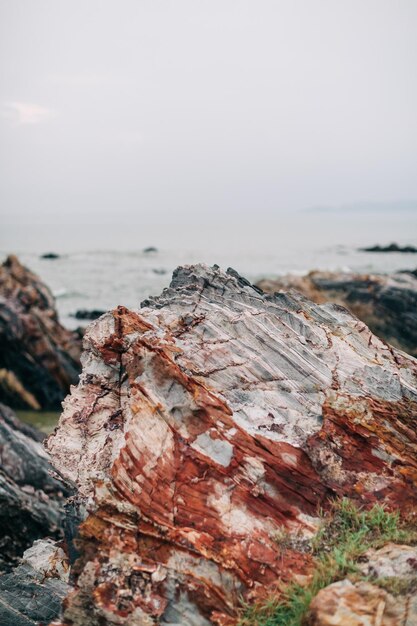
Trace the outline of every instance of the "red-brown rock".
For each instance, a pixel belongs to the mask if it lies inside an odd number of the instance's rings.
[[[77,381],[80,370],[81,340],[78,334],[65,329],[59,322],[53,297],[50,291],[37,276],[21,265],[16,256],[9,256],[0,267],[0,401],[15,408],[48,409],[59,408],[62,400],[68,392],[70,385]]]

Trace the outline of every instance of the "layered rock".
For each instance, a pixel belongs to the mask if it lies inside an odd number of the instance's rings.
[[[417,406],[417,361],[398,352],[373,335],[365,324],[339,305],[317,305],[296,294],[265,295],[230,268],[225,274],[217,267],[189,266],[176,270],[170,288],[135,311],[121,307],[90,324],[85,336],[82,377],[65,402],[58,430],[47,441],[55,464],[66,477],[75,481],[90,513],[81,527],[78,545],[81,555],[74,568],[75,589],[66,600],[62,624],[82,626],[168,624],[191,626],[235,623],[241,599],[271,593],[278,581],[309,574],[311,557],[294,546],[283,553],[275,537],[284,531],[308,536],[317,529],[319,509],[326,510],[332,497],[347,496],[367,506],[378,501],[406,513],[414,509],[417,501],[416,416]]]
[[[372,331],[390,344],[417,357],[417,277],[415,272],[399,272],[391,275],[373,274],[338,273],[314,271],[304,276],[288,275],[273,279],[265,279],[259,282],[258,286],[267,293],[295,290],[317,303],[331,302],[345,306],[369,326]]]
[[[61,547],[49,540],[40,540],[35,542],[33,546],[25,552],[19,565],[12,571],[0,577],[0,625],[5,626],[37,626],[49,624],[49,622],[59,616],[62,601],[69,590],[68,580],[69,574],[69,567],[66,555]]]
[[[81,340],[77,333],[68,331],[59,322],[53,297],[50,291],[37,276],[21,265],[16,256],[9,256],[0,268],[0,401],[15,408],[50,409],[58,409],[63,398],[69,390],[70,385],[76,382],[80,369]]]
[[[66,484],[51,475],[52,468],[48,456],[40,442],[42,435],[29,426],[20,423],[7,407],[0,404],[0,571],[9,569],[35,540],[47,536],[58,538],[63,535],[64,501],[71,491]]]

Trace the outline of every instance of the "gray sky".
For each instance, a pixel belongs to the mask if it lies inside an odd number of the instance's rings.
[[[0,205],[4,218],[13,221],[25,216],[55,215],[55,219],[82,216],[135,214],[143,222],[180,219],[196,222],[221,217],[255,218],[276,216],[284,209],[417,200],[417,1],[411,0],[0,0]]]

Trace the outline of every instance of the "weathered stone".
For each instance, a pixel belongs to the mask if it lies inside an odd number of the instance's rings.
[[[353,583],[348,580],[343,580],[330,585],[319,592],[310,605],[310,613],[308,621],[309,626],[415,626],[417,622],[417,596],[395,597],[379,587],[366,582]]]
[[[283,552],[275,538],[278,532],[310,534],[318,527],[318,511],[329,507],[329,498],[347,496],[368,507],[377,501],[407,513],[417,503],[417,473],[415,416],[417,408],[417,361],[387,346],[345,309],[332,305],[318,306],[296,294],[263,295],[233,270],[223,273],[218,267],[192,266],[177,269],[169,289],[144,303],[140,312],[121,307],[89,325],[84,339],[83,372],[78,386],[65,401],[59,427],[47,444],[58,470],[76,483],[90,513],[81,527],[78,545],[81,555],[74,567],[75,589],[66,600],[63,623],[81,626],[172,624],[191,626],[234,623],[240,599],[267,593],[280,581],[310,572],[311,556],[291,548]]]
[[[274,279],[261,280],[257,285],[267,293],[295,290],[319,304],[330,302],[345,306],[355,315],[369,326],[374,333],[392,345],[417,357],[417,276],[412,272],[399,272],[391,275],[373,274],[335,273],[314,271],[304,276],[287,275]]]
[[[0,401],[16,408],[57,408],[68,391],[71,384],[77,382],[80,366],[81,339],[77,333],[71,332],[60,325],[55,308],[55,302],[49,289],[42,283],[38,277],[21,265],[15,256],[9,256],[0,268]]]
[[[62,536],[65,497],[70,494],[69,486],[51,475],[52,468],[47,454],[39,441],[42,436],[31,427],[20,423],[8,408],[0,404],[0,570],[8,570],[34,541],[47,535],[54,537]]]

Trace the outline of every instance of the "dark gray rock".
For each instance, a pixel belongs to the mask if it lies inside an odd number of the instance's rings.
[[[92,309],[94,310],[82,309],[78,309],[73,316],[75,318],[81,320],[92,320],[96,319],[105,313],[105,311],[104,310],[100,310]]]
[[[0,405],[0,570],[6,570],[13,566],[25,550],[37,539],[47,536],[58,538],[63,536],[64,500],[72,492],[70,486],[53,476],[49,458],[39,441],[42,435],[32,428],[20,423],[7,407]]]
[[[50,541],[37,541],[24,555],[21,564],[11,572],[0,576],[0,625],[5,626],[36,626],[47,624],[59,616],[62,600],[69,591],[68,578],[68,563],[64,552],[59,546]]]
[[[401,246],[395,243],[391,243],[391,244],[383,246],[379,245],[370,246],[370,247],[361,248],[360,251],[382,253],[389,253],[393,252],[406,253],[417,253],[417,248],[411,245]]]

